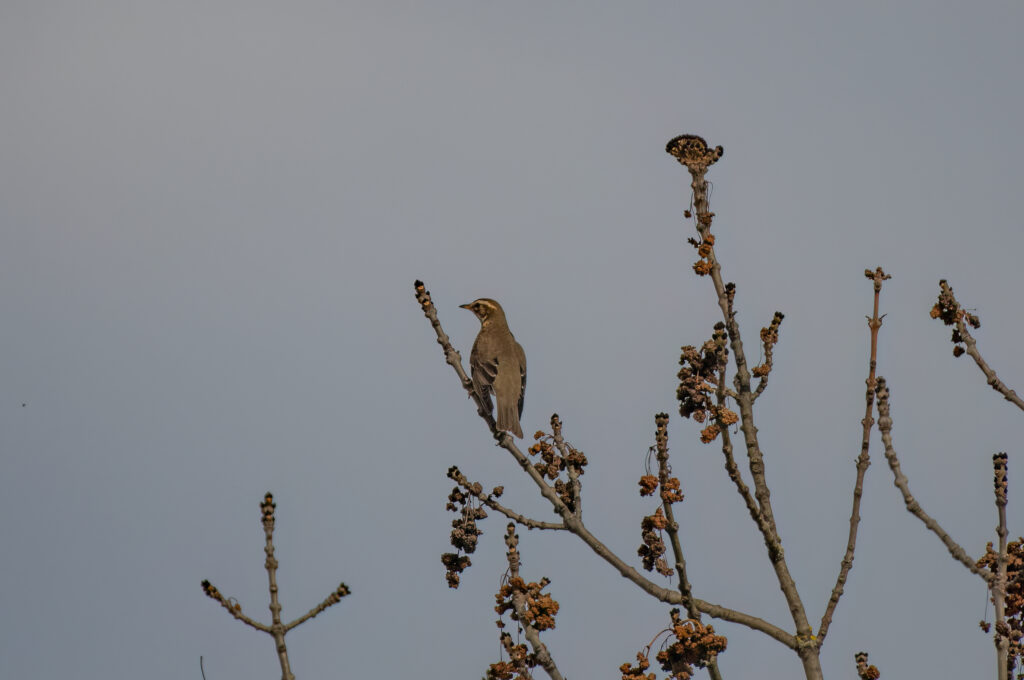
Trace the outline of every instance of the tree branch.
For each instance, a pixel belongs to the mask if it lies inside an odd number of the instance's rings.
[[[478,499],[482,504],[502,514],[517,523],[529,529],[554,530],[566,530],[564,523],[544,522],[530,518],[500,504],[495,497],[501,490],[500,486],[490,494],[484,493],[482,484],[471,482],[459,471],[454,473],[450,470],[448,476],[456,481],[458,485],[473,497]]]
[[[295,680],[291,670],[285,640],[285,636],[288,631],[318,614],[351,592],[344,582],[321,603],[302,616],[287,625],[282,624],[280,615],[281,607],[278,598],[278,588],[276,580],[277,561],[274,555],[273,534],[275,526],[275,504],[271,493],[267,492],[261,504],[261,521],[265,534],[265,567],[267,571],[270,596],[270,608],[272,615],[272,625],[268,626],[252,619],[241,613],[241,606],[228,600],[207,580],[202,581],[203,592],[209,597],[217,601],[237,619],[257,630],[267,633],[273,637],[282,671],[282,680]]]
[[[954,343],[964,343],[963,349],[957,344],[953,353],[958,356],[965,351],[970,355],[985,376],[988,384],[1003,397],[1024,411],[1024,401],[1015,392],[999,379],[995,372],[983,358],[977,348],[977,344],[967,327],[967,321],[976,328],[980,327],[980,321],[977,316],[969,314],[964,310],[954,296],[951,286],[943,278],[940,282],[940,293],[938,302],[933,308],[931,314],[932,318],[940,318],[948,325],[955,325]]]
[[[619,557],[587,530],[581,519],[565,505],[551,486],[547,484],[525,455],[520,451],[511,435],[497,430],[493,417],[483,409],[470,380],[462,367],[460,356],[444,332],[429,293],[422,281],[415,281],[416,298],[424,314],[431,322],[447,360],[462,382],[463,386],[477,405],[479,415],[486,423],[499,445],[510,453],[519,465],[534,482],[542,495],[552,506],[555,512],[561,516],[566,529],[580,538],[599,556],[616,569],[619,573],[656,599],[671,604],[683,604],[682,597],[678,592],[666,589],[648,580]],[[713,617],[741,624],[770,636],[792,649],[797,649],[796,637],[782,629],[760,618],[722,606],[695,599],[696,606],[703,612]]]
[[[710,148],[702,138],[691,134],[673,138],[665,149],[687,168],[691,177],[696,226],[701,242],[699,250],[703,260],[694,266],[698,274],[710,274],[723,316],[737,372],[735,378],[738,405],[740,412],[740,428],[743,433],[760,516],[758,527],[763,531],[770,559],[797,630],[797,637],[803,640],[812,640],[812,631],[798,591],[787,566],[770,500],[770,491],[766,481],[763,455],[759,445],[753,414],[753,395],[751,389],[751,380],[740,332],[733,310],[735,285],[723,283],[721,267],[714,250],[715,237],[710,233],[714,215],[708,205],[708,186],[705,177],[708,167],[719,159],[723,152],[722,147]],[[821,676],[816,653],[810,653],[810,645],[801,642],[800,654],[810,675]]]
[[[894,483],[901,493],[908,511],[922,521],[928,529],[937,535],[953,558],[963,564],[968,570],[977,575],[989,585],[994,577],[977,566],[976,561],[929,515],[925,512],[910,492],[908,479],[902,472],[899,460],[893,446],[891,433],[893,422],[890,415],[889,390],[883,377],[879,377],[877,381],[876,394],[878,400],[877,407],[879,416],[878,427],[882,438],[886,458],[894,475]]]
[[[856,476],[847,545],[835,586],[832,591],[820,624],[817,640],[818,647],[822,645],[830,627],[835,609],[844,591],[844,587],[853,564],[860,517],[859,510],[863,493],[863,481],[870,462],[869,450],[871,429],[874,424],[873,414],[876,380],[878,333],[883,320],[879,315],[879,300],[883,281],[889,278],[879,266],[874,272],[866,269],[865,276],[873,281],[874,289],[873,315],[868,318],[871,339],[870,344],[869,374],[866,380],[866,404],[865,415],[862,421],[862,433],[861,450],[856,462]]]
[[[701,622],[701,612],[693,600],[692,587],[688,579],[685,559],[679,536],[679,525],[675,520],[671,497],[666,491],[671,469],[669,465],[668,438],[667,426],[670,418],[667,413],[660,413],[655,416],[656,431],[655,435],[657,452],[659,484],[661,488],[662,507],[667,521],[667,531],[675,560],[675,566],[679,581],[679,590],[689,618]],[[712,680],[723,680],[717,665],[717,659],[713,658],[706,664]]]
[[[222,595],[218,589],[209,580],[204,580],[202,583],[203,592],[209,597],[219,602],[235,618],[257,630],[267,633],[271,633],[270,627],[260,623],[241,613],[241,604],[233,603]]]
[[[997,507],[998,523],[996,530],[998,538],[998,549],[995,578],[990,586],[992,592],[996,618],[995,637],[997,656],[997,680],[1007,680],[1009,672],[1008,662],[1009,648],[1008,627],[1006,623],[1007,566],[1008,562],[1007,545],[1008,530],[1006,523],[1006,514],[1008,483],[1008,457],[1005,452],[993,455],[995,503]]]
[[[539,632],[532,622],[533,618],[528,610],[527,596],[521,589],[512,586],[511,600],[518,621],[521,626],[538,662],[553,680],[564,680],[547,648],[540,639]],[[520,558],[517,546],[519,537],[514,533],[515,524],[508,524],[505,541],[508,548],[507,557],[509,564],[510,585],[516,582],[523,583],[519,574]],[[542,580],[542,586],[547,582]]]
[[[341,583],[336,590],[331,593],[326,599],[302,616],[285,625],[284,629],[286,632],[296,627],[307,620],[316,616],[329,607],[337,603],[344,597],[350,594],[350,590],[346,584]]]

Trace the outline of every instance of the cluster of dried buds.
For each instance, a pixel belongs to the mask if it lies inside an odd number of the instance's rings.
[[[876,666],[868,664],[868,654],[865,652],[858,652],[855,656],[856,665],[858,676],[861,680],[878,680],[881,676],[879,669]]]
[[[1009,642],[1008,664],[1009,668],[1008,674],[1011,678],[1014,667],[1024,663],[1024,607],[1024,537],[1020,537],[1016,540],[1007,544],[1006,585],[1004,600],[1005,612],[1004,624],[1001,631],[997,625],[996,634],[1004,636]],[[987,569],[994,574],[998,568],[999,554],[991,542],[986,545],[986,552],[977,563],[978,567]],[[992,624],[981,620],[980,625],[983,631],[990,632]]]
[[[647,474],[640,478],[639,483],[641,496],[651,496],[661,486],[660,497],[662,501],[670,503],[677,503],[683,500],[684,496],[681,492],[681,487],[679,479],[675,477],[668,477],[662,484],[655,475]]]
[[[501,661],[491,664],[485,676],[486,680],[528,680],[531,676],[528,670],[539,664],[535,654],[529,653],[525,643],[515,644],[510,634],[504,632],[501,636],[501,642],[504,650],[509,656],[509,661]]]
[[[525,612],[526,620],[521,622],[534,628],[539,631],[555,628],[555,619],[560,607],[559,603],[552,598],[550,594],[541,591],[550,584],[550,579],[542,578],[540,582],[533,582],[527,583],[520,577],[516,576],[509,579],[499,590],[495,596],[496,602],[495,611],[501,616],[508,612],[512,620],[519,621],[519,616],[514,607],[513,602],[514,595],[521,594],[525,597],[526,608]],[[504,622],[499,619],[498,626],[504,628]]]
[[[941,280],[938,300],[929,313],[932,318],[941,319],[946,326],[954,325],[951,340],[954,344],[953,355],[959,357],[966,351],[963,346],[965,339],[961,333],[958,324],[963,322],[975,329],[980,328],[980,320],[978,316],[967,312],[960,305],[954,296],[952,287],[945,280]]]
[[[226,608],[233,612],[240,613],[242,608],[240,604],[233,598],[225,598],[216,587],[208,580],[203,580],[201,584],[204,594],[213,599],[218,601]]]
[[[679,609],[671,609],[671,627],[661,632],[655,639],[668,632],[669,636],[656,656],[662,670],[669,673],[668,677],[677,680],[688,680],[694,675],[694,667],[703,668],[714,661],[727,647],[727,640],[724,636],[716,635],[712,626],[693,619],[682,619]],[[620,668],[622,680],[655,680],[655,674],[643,674],[650,665],[648,657],[653,642],[644,651],[637,653],[637,665],[623,664]],[[676,640],[670,644],[667,643],[673,636]]]
[[[663,509],[659,506],[654,514],[643,517],[641,524],[643,544],[638,548],[637,553],[641,558],[643,568],[648,571],[656,570],[664,576],[671,576],[675,571],[668,565],[663,556],[666,551],[666,547],[661,533],[668,525],[668,520],[664,514]]]
[[[708,420],[712,421],[701,433],[701,442],[708,443],[713,441],[722,429],[738,421],[737,415],[729,409],[715,404],[712,399],[712,392],[718,387],[720,378],[727,364],[728,356],[728,338],[724,323],[720,322],[715,325],[712,338],[705,342],[699,350],[693,346],[682,346],[679,363],[682,367],[677,375],[680,382],[677,392],[677,397],[680,402],[680,414],[684,417],[703,423]]]
[[[268,491],[260,505],[261,510],[262,522],[264,526],[273,529],[275,518],[276,503],[274,503],[272,493]]]
[[[701,241],[691,238],[687,240],[696,250],[701,259],[695,262],[692,266],[695,273],[700,276],[706,276],[713,270],[713,263],[711,258],[715,241],[714,235],[710,233],[705,233]],[[708,225],[710,225],[710,218],[713,217],[713,213],[706,213],[709,220]],[[685,217],[689,218],[691,215],[688,210]]]
[[[537,431],[534,435],[536,443],[528,449],[530,455],[539,457],[539,461],[534,464],[534,468],[541,476],[553,481],[553,487],[564,504],[573,512],[577,511],[576,505],[578,492],[574,488],[588,463],[585,454],[561,438],[561,423],[556,413],[551,418],[553,434]],[[569,479],[562,479],[562,472],[569,472]]]
[[[471,565],[471,560],[467,555],[475,552],[479,535],[483,533],[476,522],[487,517],[486,510],[473,502],[473,498],[483,494],[482,486],[477,482],[471,484],[456,466],[451,466],[446,475],[457,483],[448,497],[447,510],[458,513],[458,517],[451,522],[452,528],[450,539],[451,545],[457,549],[458,553],[445,553],[440,557],[446,570],[446,579],[450,588],[457,588],[460,581],[459,574]],[[503,488],[497,487],[491,493],[495,496],[500,496]]]
[[[678,608],[670,611],[672,621],[671,632],[676,641],[658,653],[656,657],[664,671],[671,673],[670,677],[680,680],[689,680],[693,674],[693,666],[703,668],[727,648],[727,639],[723,636],[715,635],[713,627],[692,619],[681,619]]]
[[[769,326],[762,328],[760,334],[764,355],[764,361],[753,367],[751,371],[754,377],[763,377],[769,374],[772,368],[773,362],[773,349],[779,338],[778,333],[780,325],[784,317],[783,313],[776,311]]]
[[[622,664],[619,668],[622,680],[656,680],[656,675],[653,673],[645,674],[645,672],[650,666],[650,662],[647,656],[644,652],[638,652],[636,656],[637,660],[636,665],[631,665],[627,663]]]
[[[671,468],[669,464],[667,425],[669,421],[668,413],[659,413],[655,415],[656,433],[656,446],[651,448],[648,454],[648,472],[639,479],[640,496],[651,496],[660,487],[660,498],[663,504],[652,514],[644,517],[641,523],[642,543],[637,552],[641,558],[644,569],[648,571],[656,570],[664,576],[671,576],[674,572],[663,558],[666,548],[662,533],[665,529],[676,530],[670,506],[684,500],[679,479],[671,475]],[[651,474],[649,469],[651,456],[656,452],[658,475]]]

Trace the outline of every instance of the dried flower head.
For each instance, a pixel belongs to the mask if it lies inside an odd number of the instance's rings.
[[[711,149],[702,137],[695,135],[684,134],[671,139],[666,146],[666,152],[673,156],[692,173],[703,172],[724,155],[724,149],[721,145]]]

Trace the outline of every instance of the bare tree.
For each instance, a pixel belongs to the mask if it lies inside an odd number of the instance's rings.
[[[271,493],[267,492],[261,504],[261,521],[265,534],[265,549],[266,559],[264,565],[268,574],[272,622],[269,626],[254,620],[242,613],[242,606],[232,598],[227,598],[208,580],[202,581],[203,592],[209,597],[219,602],[233,617],[255,629],[271,635],[274,640],[282,672],[282,680],[296,680],[291,671],[285,640],[286,633],[340,601],[344,597],[350,594],[350,588],[343,582],[323,601],[298,618],[288,623],[282,623],[276,576],[278,563],[274,554],[273,535],[276,520],[275,515],[276,504]]]
[[[715,245],[705,174],[723,155],[722,147],[711,148],[701,137],[686,134],[672,139],[665,149],[689,170],[692,199],[685,216],[693,221],[698,237],[689,239],[699,258],[692,267],[697,275],[709,277],[722,317],[701,347],[684,346],[680,360],[679,414],[705,425],[699,436],[704,443],[719,441],[727,473],[763,540],[766,553],[793,620],[788,625],[770,622],[734,607],[715,604],[698,598],[686,571],[686,561],[672,506],[683,500],[678,479],[671,475],[667,432],[668,414],[655,415],[655,444],[650,450],[658,469],[649,468],[640,480],[641,495],[659,494],[661,505],[641,522],[643,544],[638,551],[644,569],[678,579],[676,588],[666,588],[649,579],[595,536],[582,520],[583,495],[581,481],[587,458],[564,439],[560,417],[552,415],[550,433],[537,432],[534,443],[525,454],[508,433],[498,430],[490,409],[463,368],[461,357],[443,329],[436,308],[423,282],[415,281],[416,298],[434,330],[443,352],[497,443],[509,453],[560,517],[559,523],[533,519],[501,503],[502,486],[485,493],[482,483],[471,481],[455,467],[448,471],[456,486],[449,498],[449,509],[459,514],[453,523],[452,542],[458,552],[442,555],[450,587],[458,587],[460,573],[468,566],[480,532],[476,522],[492,510],[527,528],[572,533],[645,594],[663,602],[685,608],[686,618],[673,608],[667,633],[676,638],[656,655],[662,669],[675,678],[691,678],[695,667],[706,667],[712,678],[722,678],[716,661],[727,641],[701,620],[704,615],[742,625],[771,637],[797,654],[808,680],[822,678],[819,656],[854,560],[864,477],[870,463],[869,444],[877,386],[875,377],[881,288],[888,276],[880,269],[864,272],[874,286],[874,310],[868,320],[871,342],[864,418],[856,470],[848,538],[834,587],[824,604],[824,615],[813,626],[788,565],[771,503],[764,452],[758,440],[754,405],[766,389],[783,314],[778,312],[760,334],[764,362],[749,367],[734,307],[737,286],[724,280]],[[637,655],[637,665],[622,664],[623,679],[648,678],[649,655],[660,634]],[[737,425],[749,473],[749,483],[736,460],[732,425]],[[671,565],[666,557],[665,533],[672,551]],[[545,665],[550,677],[561,677]]]

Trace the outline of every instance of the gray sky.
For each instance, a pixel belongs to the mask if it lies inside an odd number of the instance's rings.
[[[523,430],[541,429],[555,410],[590,461],[584,489],[588,526],[633,562],[641,517],[654,507],[635,493],[657,411],[670,411],[673,459],[688,498],[678,510],[696,594],[792,628],[759,538],[723,471],[719,450],[697,442],[698,426],[679,418],[674,393],[679,346],[704,341],[718,318],[709,281],[690,272],[687,174],[662,150],[667,139],[687,131],[727,149],[711,173],[718,253],[736,296],[749,353],[776,308],[786,314],[772,378],[757,419],[787,556],[812,619],[821,617],[845,544],[866,371],[871,288],[861,271],[881,265],[894,276],[885,288],[879,371],[890,380],[897,447],[918,499],[976,556],[994,533],[990,455],[1010,451],[1012,536],[1021,534],[1022,414],[992,392],[968,359],[953,360],[947,329],[927,316],[943,276],[981,317],[980,348],[1011,385],[1024,384],[1018,341],[1023,328],[1017,271],[1021,250],[1023,8],[1017,3],[722,3],[38,2],[7,0],[0,7],[0,512],[2,516],[0,677],[197,679],[202,654],[208,680],[278,676],[272,640],[234,621],[199,590],[206,577],[260,620],[268,619],[258,503],[269,488],[278,498],[278,557],[285,618],[301,615],[344,579],[354,595],[288,636],[297,677],[479,677],[499,654],[492,599],[505,565],[501,518],[492,517],[459,591],[447,590],[438,556],[447,549],[446,468],[453,464],[537,517],[549,515],[528,479],[493,445],[443,357],[412,296],[412,280],[424,278],[450,335],[467,356],[478,323],[456,305],[484,295],[500,299],[531,363]],[[822,657],[829,678],[854,678],[853,653],[866,648],[887,678],[991,677],[995,654],[976,624],[985,614],[985,591],[903,507],[876,441],[866,484],[859,552]],[[610,677],[668,622],[667,612],[569,537],[521,532],[525,577],[549,576],[562,610],[547,642],[567,677]],[[720,664],[726,678],[796,678],[797,657],[761,635],[720,622],[731,643]]]

